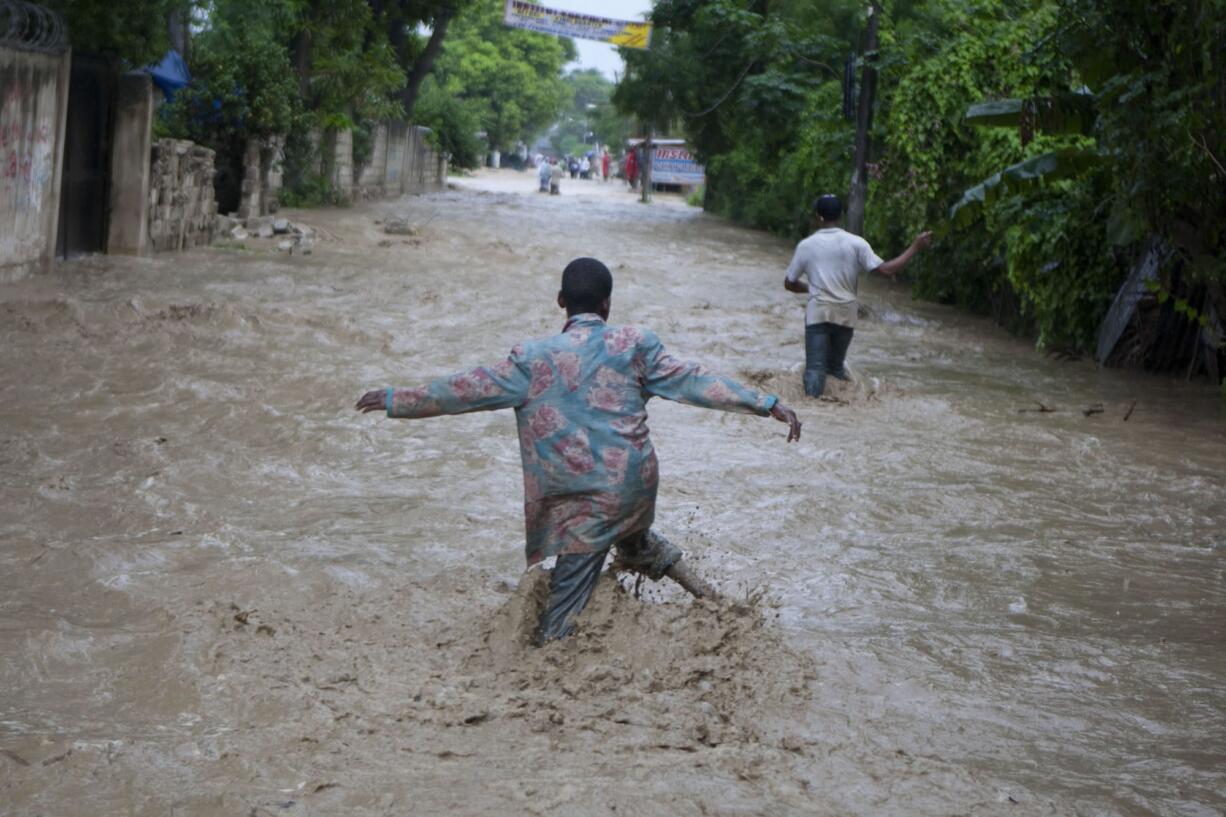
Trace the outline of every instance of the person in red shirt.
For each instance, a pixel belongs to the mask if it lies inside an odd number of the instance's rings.
[[[610,162],[610,155],[606,149],[601,156],[601,171],[603,180],[607,182],[609,178]]]
[[[638,164],[637,151],[632,149],[629,153],[626,159],[626,177],[631,190],[636,189],[638,174]]]

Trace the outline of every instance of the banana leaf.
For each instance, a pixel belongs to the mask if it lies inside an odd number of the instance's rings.
[[[1053,97],[1041,97],[1030,99],[1004,99],[978,103],[969,107],[964,115],[964,121],[971,125],[982,127],[1013,127],[1052,134],[1074,134],[1087,135],[1092,131],[1096,118],[1093,94],[1087,93],[1068,93]]]
[[[1003,126],[1009,126],[1016,127],[1020,125],[1023,106],[1023,99],[1005,99],[978,103],[969,107],[964,115],[964,120],[969,124],[988,127]]]
[[[1100,157],[1093,151],[1075,148],[1065,148],[1037,156],[1006,168],[965,191],[961,197],[950,209],[949,218],[957,228],[965,228],[979,216],[982,206],[993,203],[1002,195],[1018,193],[1038,186],[1046,182],[1077,176],[1098,162]]]

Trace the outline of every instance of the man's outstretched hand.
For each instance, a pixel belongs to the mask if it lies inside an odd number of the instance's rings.
[[[794,411],[777,401],[772,408],[770,413],[776,420],[789,424],[789,430],[787,442],[799,441],[801,433],[801,423],[798,419]]]
[[[387,411],[387,406],[386,398],[387,396],[387,389],[380,389],[366,392],[355,405],[356,409],[364,413],[368,413],[374,411]]]

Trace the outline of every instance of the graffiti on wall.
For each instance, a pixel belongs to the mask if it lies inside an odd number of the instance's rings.
[[[52,181],[54,167],[52,146],[53,132],[50,111],[54,105],[53,87],[50,101],[38,99],[44,89],[32,88],[14,80],[4,91],[3,103],[0,107],[0,197],[12,206],[37,213],[42,209],[48,187]]]

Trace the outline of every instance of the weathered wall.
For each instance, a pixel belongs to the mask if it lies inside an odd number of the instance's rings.
[[[264,201],[263,188],[264,176],[262,172],[262,144],[258,139],[250,138],[245,145],[243,165],[244,169],[244,177],[241,183],[240,202],[236,215],[241,220],[258,217],[264,214]]]
[[[380,123],[373,128],[371,135],[371,154],[365,165],[362,166],[356,180],[355,197],[362,198],[372,198],[385,196],[385,183],[388,155],[388,124]]]
[[[318,163],[315,169],[326,176],[337,196],[346,200],[397,196],[443,189],[446,183],[447,163],[431,146],[428,140],[429,129],[395,121],[377,124],[372,132],[371,154],[363,166],[354,166],[352,130],[313,130],[308,134]],[[236,216],[241,220],[255,219],[276,209],[275,193],[280,186],[281,141],[271,140],[262,152],[257,142],[249,143],[244,159],[245,171],[241,204]]]
[[[400,122],[393,121],[379,124],[372,134],[372,154],[366,166],[360,172],[354,188],[354,197],[393,197],[408,193],[418,193],[442,189],[446,183],[447,163],[428,142],[429,129]]]
[[[280,206],[280,193],[283,187],[284,179],[284,137],[274,136],[267,140],[261,154],[262,193],[263,213],[276,212]]]
[[[446,185],[447,165],[445,158],[438,154],[428,141],[430,129],[419,126],[410,126],[408,130],[404,161],[404,168],[401,189],[401,193],[417,193],[441,189]]]
[[[181,250],[208,243],[213,239],[216,211],[213,183],[214,172],[214,151],[185,140],[160,139],[153,144],[151,170],[152,184],[149,194],[149,238],[153,251]]]
[[[141,255],[147,251],[149,242],[149,222],[152,137],[153,91],[151,77],[143,72],[124,75],[119,81],[112,140],[111,165],[110,214],[107,245],[107,253]]]
[[[280,209],[280,195],[283,185],[284,137],[273,136],[267,139],[250,138],[245,145],[243,162],[244,176],[241,184],[239,205],[233,216],[244,222],[258,222],[262,217]]]
[[[331,182],[333,189],[338,196],[346,200],[351,197],[354,184],[354,172],[352,152],[352,131],[347,129],[330,132],[330,140],[332,149],[331,164]]]
[[[50,270],[53,265],[58,218],[63,136],[67,104],[70,52],[54,55],[0,48],[0,226],[0,281],[16,280],[35,272]]]
[[[384,187],[385,195],[399,196],[402,191],[402,181],[409,126],[405,122],[394,121],[387,123],[387,133]]]

